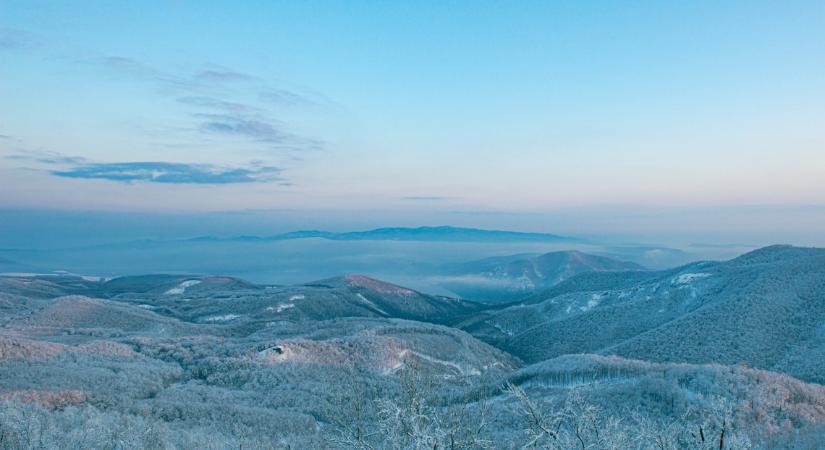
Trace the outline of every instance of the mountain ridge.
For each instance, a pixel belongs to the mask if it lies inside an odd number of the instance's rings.
[[[643,271],[648,270],[639,264],[609,257],[586,253],[576,250],[567,250],[536,254],[521,254],[483,259],[454,265],[447,270],[453,275],[442,276],[441,286],[461,297],[498,303],[512,301],[557,285],[578,274],[589,272],[606,272]]]
[[[260,236],[248,235],[232,237],[202,236],[185,240],[196,241],[271,241],[316,238],[332,240],[381,240],[404,241],[436,241],[475,242],[489,240],[496,240],[505,242],[514,241],[539,242],[580,242],[579,238],[558,235],[549,233],[527,232],[447,226],[421,226],[419,227],[384,227],[361,231],[335,232],[320,230],[299,230],[267,236]]]
[[[669,270],[632,274],[626,278],[619,274],[593,272],[579,275],[558,286],[494,310],[488,310],[460,326],[472,334],[531,363],[570,353],[596,353],[657,362],[717,363],[732,364],[743,362],[761,369],[783,372],[808,381],[825,382],[815,361],[800,355],[825,355],[825,304],[821,300],[825,295],[825,249],[778,246],[769,246],[724,262],[697,262]]]

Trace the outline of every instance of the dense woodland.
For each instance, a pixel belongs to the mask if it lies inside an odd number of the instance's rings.
[[[342,277],[299,286],[261,286],[226,277],[149,276],[94,281],[71,276],[1,277],[0,291],[0,448],[159,448],[345,448],[378,449],[434,448],[667,449],[818,449],[825,440],[825,387],[821,387],[825,344],[825,250],[770,247],[724,263],[698,263],[666,271],[590,272],[572,276],[547,290],[512,303],[491,304],[428,295],[363,276]]]

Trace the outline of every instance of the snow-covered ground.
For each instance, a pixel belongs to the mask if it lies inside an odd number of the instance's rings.
[[[208,317],[204,319],[203,320],[207,322],[224,322],[233,320],[241,316],[234,314],[227,314],[225,315]]]
[[[186,280],[177,286],[166,291],[163,295],[180,295],[185,293],[186,289],[201,283],[201,280]]]
[[[686,284],[691,282],[697,279],[706,278],[712,275],[708,273],[685,273],[681,274],[673,279],[673,284]]]
[[[271,306],[266,308],[266,311],[278,313],[284,312],[283,311],[294,307],[296,305],[293,303],[287,303],[285,304],[279,304],[275,306]]]

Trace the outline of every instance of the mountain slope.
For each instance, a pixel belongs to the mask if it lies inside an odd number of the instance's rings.
[[[448,323],[481,310],[482,306],[476,303],[443,296],[432,296],[361,275],[347,275],[308,284],[307,286],[318,288],[328,288],[344,294],[347,301],[363,308],[380,317],[390,317],[440,323]]]
[[[16,319],[7,324],[8,329],[35,335],[46,335],[64,330],[72,330],[72,334],[95,336],[101,336],[126,332],[134,334],[143,334],[155,336],[192,332],[195,327],[172,318],[165,317],[144,309],[112,301],[75,295],[56,298],[45,307],[35,311],[27,316]]]
[[[739,366],[658,363],[595,355],[567,355],[524,367],[509,374],[507,381],[525,390],[534,400],[553,405],[553,410],[564,410],[584,415],[586,411],[577,409],[576,397],[598,407],[597,412],[632,421],[640,419],[628,414],[628,408],[638,407],[640,416],[682,426],[691,421],[701,421],[711,415],[736,423],[739,429],[750,430],[750,439],[763,444],[755,448],[818,448],[822,445],[806,446],[802,442],[807,439],[809,445],[821,440],[820,429],[825,420],[825,386],[803,382],[786,375]],[[791,429],[792,425],[808,431],[809,435],[789,433],[778,439],[777,435]],[[504,399],[496,404],[497,409],[512,408],[513,399]],[[713,447],[719,448],[718,430]],[[710,435],[710,427],[703,430]],[[705,411],[697,417],[696,412]]]
[[[90,296],[115,300],[191,323],[220,324],[237,328],[241,332],[254,329],[262,322],[326,320],[342,317],[373,317],[406,319],[434,323],[451,324],[484,309],[482,304],[446,297],[429,295],[361,275],[346,275],[303,285],[285,286],[270,286],[256,285],[231,277],[211,276],[148,275],[123,277],[91,285],[83,293]]]
[[[442,286],[461,297],[493,302],[513,300],[556,285],[578,274],[588,272],[623,271],[640,271],[645,269],[636,263],[621,261],[616,259],[588,254],[577,251],[558,251],[535,256],[531,255],[518,255],[491,258],[465,263],[452,268],[451,275],[440,278]]]
[[[825,250],[775,246],[758,250],[725,263],[696,263],[668,271],[632,275],[623,283],[620,274],[588,274],[573,278],[555,288],[498,311],[484,313],[460,326],[484,340],[507,350],[531,363],[570,353],[600,353],[656,361],[735,364],[742,362],[755,367],[785,372],[810,381],[825,381],[818,356],[825,352]]]

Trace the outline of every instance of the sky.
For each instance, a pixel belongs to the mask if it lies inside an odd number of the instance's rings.
[[[664,228],[748,236],[804,243],[813,242],[825,211],[825,9],[823,1],[388,2],[172,1],[119,2],[0,0],[0,210],[81,213],[207,214],[258,211],[288,211],[288,226],[307,224],[336,227],[443,223],[552,231],[661,233]]]

